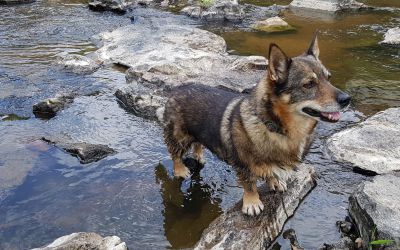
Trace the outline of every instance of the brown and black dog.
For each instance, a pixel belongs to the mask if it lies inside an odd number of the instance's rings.
[[[273,190],[286,191],[286,172],[293,169],[300,162],[312,139],[312,135],[317,121],[337,122],[340,117],[340,110],[348,106],[350,101],[350,96],[331,85],[329,81],[330,74],[319,59],[319,49],[316,34],[309,48],[302,55],[292,58],[287,57],[283,51],[275,44],[271,44],[269,50],[269,62],[266,76],[256,85],[251,94],[241,94],[207,86],[194,84],[178,87],[173,90],[163,113],[164,129],[164,137],[174,164],[174,176],[186,178],[190,176],[190,170],[182,163],[182,158],[191,148],[198,161],[203,162],[203,146],[207,148],[222,160],[235,167],[239,181],[244,189],[242,212],[249,215],[257,215],[264,209],[263,205],[259,198],[256,183],[259,178],[265,179]]]

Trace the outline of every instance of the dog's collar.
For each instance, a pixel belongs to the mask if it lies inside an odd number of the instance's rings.
[[[279,134],[283,134],[283,132],[280,126],[275,122],[271,120],[264,120],[262,121],[263,123],[267,128],[270,132],[279,133]]]

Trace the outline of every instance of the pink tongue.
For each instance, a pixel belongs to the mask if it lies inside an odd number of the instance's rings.
[[[321,114],[326,117],[332,120],[339,120],[340,118],[340,112],[322,112]]]

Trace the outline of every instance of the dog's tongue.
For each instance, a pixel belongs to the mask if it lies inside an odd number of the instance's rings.
[[[322,115],[330,120],[337,121],[340,119],[340,112],[321,112]]]

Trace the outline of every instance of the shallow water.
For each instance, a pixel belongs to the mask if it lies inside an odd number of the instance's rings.
[[[54,66],[56,55],[61,52],[85,54],[95,49],[89,38],[100,32],[130,24],[129,14],[123,16],[88,11],[83,1],[40,1],[27,5],[6,7],[0,6],[0,158],[0,249],[25,249],[49,243],[57,237],[77,231],[93,231],[105,235],[118,235],[132,249],[174,248],[191,247],[198,240],[203,229],[216,217],[240,199],[241,193],[232,170],[209,153],[206,154],[207,165],[189,180],[181,182],[171,177],[172,164],[166,152],[159,126],[127,113],[119,107],[113,94],[118,87],[125,84],[123,69],[103,69],[89,76],[80,76],[62,71]],[[342,15],[328,18],[324,17],[309,20],[300,14],[286,12],[284,18],[297,28],[297,32],[275,35],[253,32],[226,32],[222,34],[227,41],[229,49],[239,54],[265,54],[268,42],[275,41],[292,56],[298,53],[306,46],[316,26],[321,30],[321,58],[332,71],[336,85],[351,92],[355,97],[354,106],[366,113],[371,114],[386,107],[399,105],[398,49],[382,47],[374,44],[380,40],[382,31],[400,21],[397,13],[365,13],[360,16]],[[288,221],[285,228],[295,228],[301,245],[308,249],[315,249],[323,243],[337,240],[340,236],[335,227],[335,221],[346,217],[348,196],[357,184],[366,178],[332,162],[324,152],[322,139],[316,141],[307,160],[315,164],[319,178],[318,185],[298,209],[295,217]],[[83,165],[75,158],[59,149],[40,140],[44,136],[108,145],[119,152],[98,162]],[[31,111],[34,103],[59,93],[80,93],[72,104],[49,121],[34,118]],[[349,111],[341,124],[319,127],[320,139],[343,127],[360,119]],[[164,14],[150,10],[134,10],[139,19],[157,15],[162,20]],[[288,250],[288,243],[280,237],[277,242]]]

